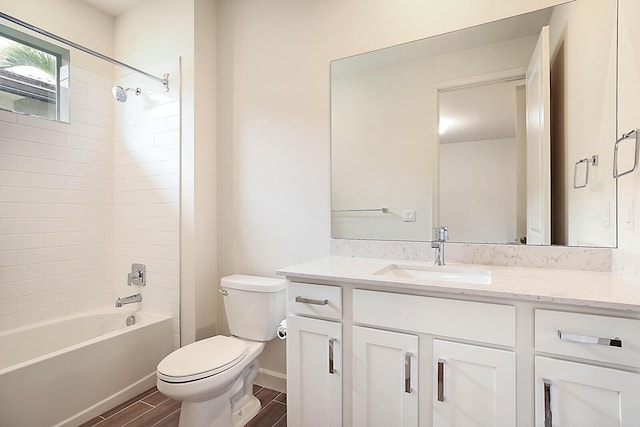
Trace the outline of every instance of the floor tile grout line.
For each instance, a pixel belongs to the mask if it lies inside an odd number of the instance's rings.
[[[141,400],[136,400],[138,401],[133,402],[129,405],[118,411],[108,417],[104,417],[100,414],[100,418],[102,418],[102,422],[103,421],[107,420],[124,411],[130,408],[137,403],[142,403],[148,406],[152,409],[154,408],[153,406],[146,403]],[[133,421],[131,420],[126,423]]]
[[[157,425],[165,420],[170,417],[174,415],[175,413],[180,412],[181,409],[180,408],[169,414],[165,417],[160,420],[159,420],[150,427],[152,427]]]
[[[285,414],[281,417],[274,423],[272,427],[274,427],[287,416],[286,411]]]
[[[149,409],[136,417],[125,422],[122,426],[123,427],[131,423],[137,419],[150,412],[154,409],[156,408],[146,403],[141,400],[135,403],[142,403],[150,407]]]

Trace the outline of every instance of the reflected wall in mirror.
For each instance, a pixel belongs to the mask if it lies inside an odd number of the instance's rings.
[[[611,174],[612,144],[616,137],[617,0],[578,0],[539,11],[331,62],[332,206],[332,238],[429,241],[434,227],[448,225],[450,241],[481,243],[540,244],[614,247],[616,243],[616,183]],[[548,65],[527,75],[527,67],[540,65],[532,57],[544,27],[548,26]],[[579,161],[598,155],[597,167],[590,163],[587,186],[574,189],[574,183],[585,184],[587,162]],[[531,86],[534,75],[546,78],[550,89],[546,95],[538,86]]]

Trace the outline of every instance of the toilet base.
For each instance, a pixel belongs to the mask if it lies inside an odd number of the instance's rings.
[[[243,427],[260,411],[261,407],[260,401],[254,396],[245,396],[235,412],[230,413],[231,408],[227,401],[220,399],[215,399],[211,401],[199,402],[182,402],[179,426],[191,427],[195,426],[200,427]],[[230,418],[232,421],[232,426],[227,423]]]

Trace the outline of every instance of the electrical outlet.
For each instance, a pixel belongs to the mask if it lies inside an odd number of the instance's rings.
[[[402,218],[404,222],[415,222],[415,210],[404,209],[402,213]]]

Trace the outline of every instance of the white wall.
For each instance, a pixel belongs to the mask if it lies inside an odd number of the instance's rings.
[[[221,275],[237,272],[272,276],[277,268],[329,254],[330,218],[330,159],[329,64],[331,60],[505,17],[560,3],[556,0],[512,0],[425,2],[391,2],[383,0],[354,0],[339,2],[304,2],[293,0],[220,0],[218,14],[218,79],[219,262]],[[280,372],[285,372],[284,343],[270,343],[262,357],[263,367]]]
[[[332,213],[331,236],[338,238],[429,240],[432,228],[432,212],[434,156],[433,125],[427,118],[434,115],[434,110],[432,73],[425,70],[413,61],[358,72],[335,75],[332,79],[332,157],[332,210],[388,208],[389,213]],[[406,209],[415,210],[415,222],[402,222],[402,212]]]
[[[640,16],[640,3],[634,0],[620,0],[619,11],[620,22],[618,59],[619,63],[619,112],[618,131],[619,135],[635,128],[640,128],[640,104],[638,104],[638,95],[640,91],[640,28],[635,17]],[[618,248],[614,257],[614,265],[618,273],[640,285],[640,172],[636,171],[632,174],[625,176],[619,179],[618,196],[619,210],[618,214],[619,234]],[[629,139],[620,148],[621,171],[630,168],[633,163],[633,140]]]
[[[517,148],[516,138],[499,139],[445,144],[440,144],[440,223],[448,226],[450,240],[454,242],[501,243],[515,242],[518,236],[516,227],[517,211]],[[460,209],[460,200],[465,200],[466,209]]]

